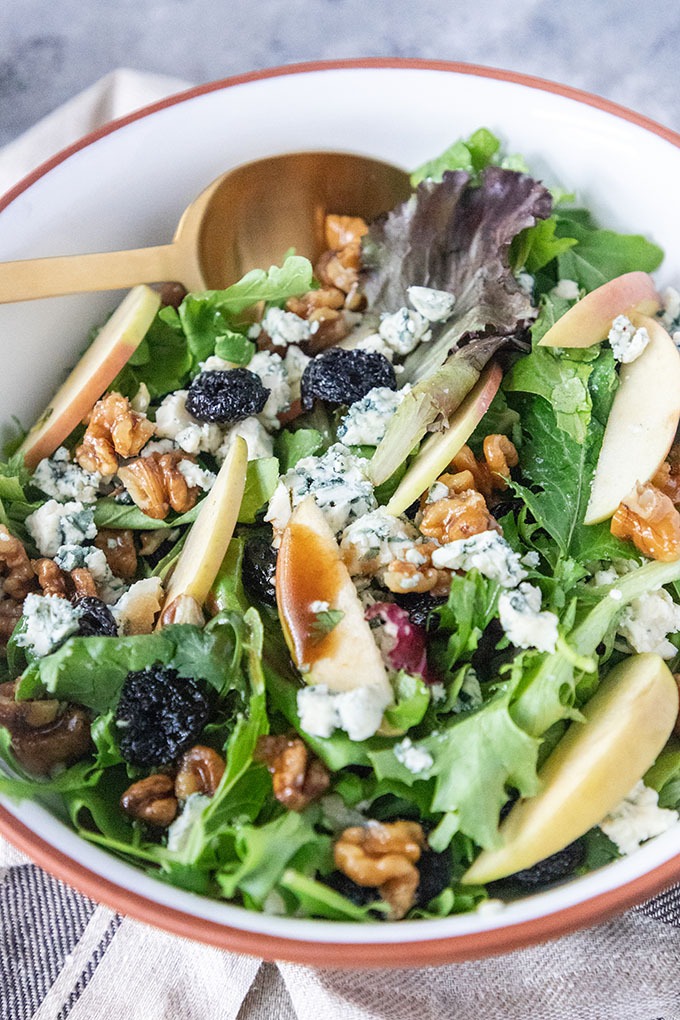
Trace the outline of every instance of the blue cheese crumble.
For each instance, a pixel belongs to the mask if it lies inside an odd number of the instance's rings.
[[[42,657],[49,654],[67,638],[78,631],[80,613],[67,599],[54,595],[39,595],[31,593],[26,596],[23,606],[24,629],[16,635],[16,645],[27,648],[35,657]]]
[[[79,545],[96,537],[97,529],[94,523],[94,514],[92,509],[83,505],[81,501],[70,501],[63,504],[52,498],[26,518],[26,526],[42,557],[54,557],[62,545],[69,544]]]
[[[667,637],[680,632],[680,605],[676,604],[668,592],[662,589],[645,594],[631,601],[622,614],[617,631],[635,652],[653,652],[665,659],[670,659],[677,653],[677,649]]]
[[[455,302],[455,296],[452,292],[420,286],[411,286],[406,289],[409,300],[416,311],[430,322],[440,322],[446,320],[452,313]]]
[[[319,684],[300,689],[297,694],[297,708],[300,721],[300,728],[310,735],[328,739],[336,728],[344,730],[352,741],[362,741],[374,735],[380,726],[384,711],[391,702],[391,697],[381,689],[373,685],[362,686],[348,691],[336,692],[330,691],[326,685]]]
[[[54,556],[55,563],[63,570],[69,572],[75,569],[82,568],[88,569],[94,581],[98,596],[107,604],[112,604],[116,602],[127,587],[124,581],[114,575],[109,566],[104,551],[98,548],[71,544],[62,545]]]
[[[69,451],[63,446],[55,451],[51,458],[45,458],[38,463],[31,482],[47,495],[61,502],[76,500],[82,503],[91,503],[96,501],[102,477],[98,472],[87,472],[78,465],[71,462]]]
[[[194,454],[205,452],[214,454],[223,442],[223,432],[216,423],[199,423],[186,409],[187,390],[177,390],[164,398],[156,412],[156,433],[159,437],[172,440],[185,452]]]
[[[226,430],[223,441],[215,453],[216,461],[221,465],[225,459],[235,437],[240,435],[246,442],[249,460],[273,457],[273,439],[259,419],[254,416],[250,416],[232,425]]]
[[[416,348],[419,343],[427,341],[431,339],[428,320],[417,311],[403,307],[393,313],[382,313],[378,331],[381,338],[394,353],[400,356],[405,356]]]
[[[295,508],[307,495],[312,494],[331,528],[336,534],[344,530],[348,524],[376,508],[377,504],[372,485],[364,474],[369,461],[355,457],[346,446],[337,442],[322,455],[303,458],[281,478],[280,486],[289,491],[291,507]],[[272,501],[266,518],[271,520]],[[281,506],[281,492],[278,497]],[[277,496],[276,491],[271,501]]]
[[[261,380],[263,385],[269,392],[265,405],[257,417],[269,431],[275,431],[280,427],[277,415],[288,409],[291,402],[291,393],[286,365],[280,354],[262,351],[253,356],[247,366],[248,370],[257,375]]]
[[[216,478],[215,474],[209,470],[203,469],[196,462],[184,459],[178,463],[178,469],[185,479],[189,487],[199,488],[204,491],[209,491],[214,483]]]
[[[410,772],[415,775],[420,775],[428,772],[434,763],[433,757],[426,749],[413,744],[410,738],[405,737],[402,741],[394,746],[394,754],[396,759]]]
[[[394,390],[387,387],[374,387],[362,398],[354,403],[343,417],[337,431],[337,438],[347,446],[376,446],[384,437],[388,424],[409,388]]]
[[[668,809],[663,809],[658,806],[658,793],[640,780],[624,799],[599,825],[602,830],[617,846],[622,855],[632,854],[647,840],[665,832],[678,822],[679,818],[678,812]]]
[[[558,617],[553,612],[541,611],[542,594],[539,588],[527,583],[521,583],[517,589],[501,593],[498,606],[500,623],[510,642],[517,648],[534,648],[544,652],[555,652],[558,635]]]
[[[455,540],[435,550],[432,555],[432,562],[435,567],[466,571],[477,569],[484,576],[499,583],[506,588],[513,588],[527,576],[521,564],[520,556],[514,552],[505,539],[497,531],[486,531],[467,538]]]
[[[624,315],[619,315],[613,321],[608,337],[615,360],[623,364],[628,364],[636,360],[643,352],[651,340],[645,327],[636,328],[632,322]]]
[[[384,508],[379,507],[350,524],[344,531],[340,543],[341,555],[351,575],[362,575],[373,576],[399,557],[400,553],[413,546],[418,534],[416,529],[408,520],[389,514]]]
[[[298,344],[310,339],[312,332],[311,323],[294,313],[275,307],[268,309],[261,322],[261,326],[268,336],[274,346],[284,347],[290,344]]]

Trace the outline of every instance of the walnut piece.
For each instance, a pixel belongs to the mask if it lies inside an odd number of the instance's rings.
[[[193,794],[198,793],[211,797],[215,794],[225,770],[225,762],[221,755],[212,748],[201,745],[195,745],[182,756],[174,786],[175,797],[179,800],[185,800]]]
[[[330,777],[325,765],[311,753],[300,737],[279,736],[264,736],[259,738],[255,754],[255,759],[265,763],[272,776],[274,797],[291,810],[301,811],[325,792],[329,785]]]
[[[414,903],[420,877],[416,865],[426,844],[425,835],[420,824],[412,821],[401,820],[390,823],[371,822],[365,826],[351,827],[343,831],[334,846],[334,859],[336,867],[359,886],[378,888],[381,896],[391,907],[390,916],[396,920],[404,916]]]
[[[86,755],[92,748],[89,717],[82,708],[68,704],[62,709],[58,701],[51,699],[18,702],[14,700],[16,684],[6,683],[0,686],[0,724],[6,727],[10,733],[12,750],[20,764],[29,772],[36,775],[49,775],[55,768],[71,765]]]
[[[5,576],[3,587],[4,591],[9,597],[21,602],[33,588],[35,584],[33,567],[24,547],[20,540],[10,534],[5,525],[0,525],[0,570]]]
[[[75,568],[70,573],[74,591],[74,597],[100,597],[93,577],[88,568]]]
[[[489,511],[483,495],[472,488],[446,498],[439,499],[424,506],[419,525],[422,534],[442,544],[465,538],[490,530],[498,530],[497,523]]]
[[[164,519],[171,508],[178,513],[184,513],[193,507],[198,499],[199,491],[197,487],[188,485],[185,477],[179,469],[179,462],[193,459],[181,450],[163,454],[155,452],[146,457],[142,457],[132,461],[118,470],[118,475],[135,503],[146,515],[155,519]]]
[[[652,484],[648,483],[644,485],[638,484],[635,489],[618,507],[611,520],[610,530],[615,537],[632,540],[636,548],[645,555],[653,559],[668,562],[680,558],[680,514],[671,499]]]
[[[128,399],[115,391],[107,395],[96,403],[90,415],[83,441],[75,450],[75,459],[82,468],[91,472],[99,472],[108,478],[117,472],[119,458],[135,457],[154,432],[154,426],[145,416],[133,410]]]
[[[443,568],[435,568],[432,564],[432,554],[438,546],[435,542],[426,542],[404,550],[404,555],[410,559],[398,558],[392,561],[385,571],[382,582],[391,592],[404,594],[430,592],[436,596],[447,594],[450,588],[451,571]]]
[[[66,599],[68,597],[66,573],[51,559],[45,557],[33,561],[33,566],[42,594],[46,596],[54,596]]]
[[[515,446],[506,436],[499,434],[491,434],[486,437],[483,444],[484,460],[478,460],[469,446],[464,445],[452,461],[452,465],[458,472],[469,471],[474,479],[474,488],[488,499],[495,491],[504,491],[507,487],[507,479],[510,474],[510,468],[518,464],[518,455]]]
[[[132,818],[160,828],[165,828],[169,826],[176,816],[178,808],[178,802],[174,792],[174,781],[172,777],[163,773],[157,773],[134,783],[122,794],[120,802],[121,808]]]
[[[114,575],[124,579],[131,579],[135,577],[137,572],[137,553],[134,541],[134,535],[132,529],[100,529],[94,541],[95,546],[104,552],[108,565]]]
[[[0,650],[5,650],[8,642],[18,621],[21,617],[22,613],[22,605],[13,599],[6,597],[0,600]]]

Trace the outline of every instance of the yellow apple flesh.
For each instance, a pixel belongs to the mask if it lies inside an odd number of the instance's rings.
[[[89,412],[138,347],[146,334],[160,306],[160,296],[144,284],[132,289],[105,324],[24,440],[19,449],[28,468],[34,468],[40,460],[51,455]]]
[[[670,736],[678,713],[678,687],[667,665],[657,654],[645,653],[627,659],[610,672],[582,711],[586,722],[573,722],[539,773],[541,788],[536,796],[517,802],[499,829],[503,842],[498,849],[483,851],[464,875],[462,881],[468,884],[483,884],[503,878],[530,867],[564,848],[600,822],[619,804],[651,766]]]
[[[423,492],[427,490],[447,467],[466,442],[488,409],[501,383],[502,371],[497,364],[490,364],[483,370],[477,383],[453,414],[445,431],[431,435],[423,444],[420,450],[408,468],[397,488],[385,508],[387,512],[396,516],[404,512]]]
[[[333,692],[343,692],[366,686],[376,686],[388,704],[392,699],[392,692],[383,660],[364,615],[364,611],[349,573],[342,560],[336,538],[313,497],[309,496],[295,509],[283,534],[277,560],[276,581],[277,604],[285,638],[295,664],[308,684],[324,684]],[[316,602],[327,603],[330,610],[339,610],[343,615],[328,633],[318,634]]]
[[[540,346],[571,348],[585,348],[600,342],[607,337],[613,321],[619,315],[636,310],[651,316],[660,308],[660,299],[653,281],[647,273],[635,271],[620,276],[604,284],[577,301],[546,333],[539,342]]]
[[[664,460],[673,442],[680,419],[680,355],[672,339],[659,321],[631,311],[629,318],[637,328],[645,326],[651,341],[637,359],[621,367],[619,384],[608,419],[592,484],[589,502],[584,520],[586,524],[592,524],[611,518],[622,500],[628,496],[638,482],[642,484],[650,480]]]
[[[202,503],[200,511],[191,529],[166,588],[164,610],[182,596],[193,599],[199,607],[203,606],[227,551],[236,523],[245,486],[248,453],[246,441],[238,435],[233,441],[212,487]]]

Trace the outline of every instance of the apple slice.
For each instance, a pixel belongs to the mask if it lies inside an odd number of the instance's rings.
[[[645,326],[651,341],[637,359],[621,366],[619,387],[615,395],[607,423],[584,520],[585,524],[593,524],[611,517],[620,503],[634,488],[637,483],[645,483],[654,475],[670,449],[680,421],[680,355],[672,339],[659,321],[632,311],[628,316],[636,328]]]
[[[127,362],[146,334],[160,306],[160,295],[147,286],[141,285],[132,289],[107,321],[24,440],[19,449],[28,468],[34,468],[40,460],[51,455],[84,418]]]
[[[277,560],[276,581],[277,602],[284,635],[295,664],[308,684],[325,684],[331,691],[342,692],[368,686],[376,687],[387,705],[394,700],[386,669],[348,571],[342,560],[334,534],[312,496],[308,496],[295,509],[283,534]],[[317,601],[343,614],[331,630],[319,633]]]
[[[671,734],[678,712],[678,688],[671,672],[660,656],[651,652],[629,657],[610,672],[583,710],[586,722],[573,722],[539,773],[542,788],[536,796],[517,802],[499,829],[504,843],[496,850],[483,851],[461,879],[466,884],[482,884],[503,878],[530,867],[564,848],[597,824],[622,801],[655,760]]]
[[[423,444],[385,508],[388,513],[398,515],[404,512],[436,479],[446,468],[468,439],[488,409],[501,383],[502,371],[497,364],[491,363],[483,370],[478,381],[451,417],[448,428],[444,431],[431,435]]]
[[[212,487],[203,502],[199,513],[190,531],[167,586],[164,607],[160,617],[161,624],[169,621],[163,618],[174,602],[182,597],[193,599],[198,607],[202,607],[224,558],[236,524],[245,486],[248,452],[245,440],[236,435]]]
[[[660,299],[653,281],[647,273],[636,271],[621,275],[587,294],[558,319],[540,340],[539,346],[571,348],[585,348],[600,342],[605,339],[615,318],[621,314],[629,315],[634,309],[651,316],[660,308]]]

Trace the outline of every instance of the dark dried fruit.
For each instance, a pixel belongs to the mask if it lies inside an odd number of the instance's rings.
[[[347,350],[335,347],[328,350],[314,358],[307,364],[301,380],[301,402],[303,409],[310,410],[317,399],[331,406],[350,405],[359,400],[375,387],[397,388],[394,368],[384,356],[376,352],[360,350]]]
[[[79,636],[87,637],[92,636],[117,636],[118,632],[117,625],[109,607],[99,598],[92,596],[82,596],[74,600],[74,607],[79,611]]]
[[[136,766],[147,767],[170,764],[196,742],[208,718],[209,710],[208,696],[194,679],[179,677],[177,671],[157,664],[140,671],[129,673],[122,689],[116,713],[116,725],[118,729],[121,754],[126,761]]]
[[[186,409],[196,420],[208,422],[229,423],[239,421],[262,411],[270,392],[263,384],[259,376],[245,368],[236,368],[225,371],[210,371],[199,374],[192,382],[186,398]]]
[[[439,616],[435,614],[431,615],[432,611],[447,603],[446,596],[432,596],[429,592],[423,593],[396,593],[394,599],[399,606],[407,611],[410,620],[414,625],[426,628],[429,633],[435,632],[439,626]]]
[[[450,885],[452,876],[452,866],[451,855],[449,851],[437,852],[428,848],[422,852],[420,859],[417,863],[420,879],[416,894],[415,906],[424,907]]]
[[[580,838],[563,849],[539,862],[532,867],[518,872],[509,877],[514,882],[528,888],[539,888],[559,881],[571,875],[585,861],[586,846]]]
[[[276,594],[274,581],[277,561],[277,552],[265,539],[254,538],[247,541],[244,548],[242,567],[242,579],[244,587],[248,595],[258,602],[272,607],[276,605]]]
[[[343,873],[339,871],[334,871],[325,879],[325,883],[356,906],[362,907],[374,902],[381,903],[381,898],[377,889],[373,887],[363,886],[359,885]]]

